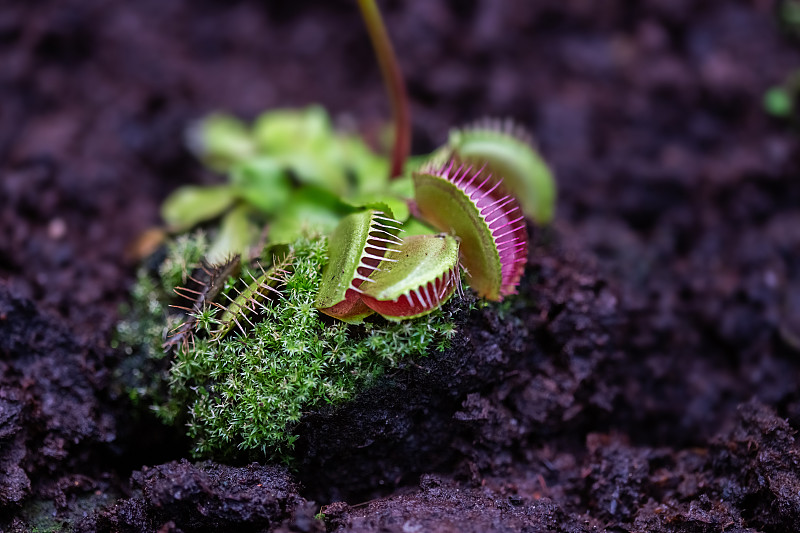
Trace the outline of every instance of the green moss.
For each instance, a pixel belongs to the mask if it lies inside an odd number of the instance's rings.
[[[105,507],[122,495],[113,491],[109,492],[105,488],[84,491],[68,496],[67,505],[63,508],[58,508],[53,500],[39,499],[31,499],[25,502],[19,512],[19,516],[24,523],[25,531],[32,533],[57,533],[67,531],[73,531],[76,525],[86,516],[97,510]]]
[[[149,402],[161,419],[170,424],[185,424],[193,441],[195,455],[227,456],[243,452],[288,459],[297,436],[293,431],[304,413],[324,405],[345,402],[388,370],[407,359],[424,355],[431,349],[443,350],[456,332],[452,316],[455,306],[449,306],[421,319],[392,324],[378,318],[355,327],[322,315],[313,307],[323,268],[327,260],[327,238],[302,239],[292,244],[292,269],[286,274],[280,297],[248,321],[240,320],[245,334],[237,327],[219,341],[202,332],[214,328],[219,310],[210,307],[203,312],[194,341],[181,346],[165,361],[161,347],[167,326],[175,326],[175,319],[166,319],[173,286],[190,274],[205,246],[202,235],[183,237],[169,248],[167,259],[162,263],[157,280],[142,271],[133,292],[133,303],[126,322],[119,325],[119,340],[130,347],[131,356],[119,374],[128,384],[129,395],[139,402]],[[231,295],[247,286],[247,272],[242,280],[230,279],[225,289]]]

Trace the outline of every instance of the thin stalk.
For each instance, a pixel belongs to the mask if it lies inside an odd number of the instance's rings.
[[[357,0],[379,64],[390,101],[395,129],[394,143],[391,162],[390,178],[397,177],[402,174],[404,164],[410,152],[411,136],[409,103],[405,85],[399,65],[379,10],[375,0]]]

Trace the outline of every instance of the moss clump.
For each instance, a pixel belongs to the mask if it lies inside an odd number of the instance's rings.
[[[134,346],[128,366],[139,365],[139,373],[123,372],[136,399],[147,399],[165,423],[186,423],[196,455],[230,456],[238,450],[288,459],[297,435],[292,432],[303,413],[322,405],[343,402],[406,358],[423,355],[430,349],[444,350],[455,331],[453,321],[454,305],[417,320],[391,324],[379,318],[356,327],[322,316],[313,306],[327,256],[327,238],[302,239],[291,245],[292,269],[285,275],[282,296],[250,318],[251,325],[242,321],[246,334],[237,328],[219,341],[208,335],[220,310],[207,307],[197,325],[194,341],[177,347],[173,356],[165,361],[161,346],[166,320],[172,285],[186,279],[206,246],[201,236],[195,235],[171,246],[166,259],[158,270],[157,279],[143,270],[134,290],[130,319],[120,325],[120,341],[130,343],[136,338],[147,338],[145,345]],[[241,290],[247,283],[230,277],[225,291]]]
[[[124,319],[118,323],[112,347],[123,349],[127,356],[121,363],[116,372],[117,382],[134,405],[163,404],[166,400],[169,377],[169,359],[162,345],[166,331],[175,326],[178,319],[174,314],[168,313],[168,304],[173,300],[173,287],[185,284],[189,275],[208,249],[208,241],[204,232],[200,231],[191,234],[181,235],[168,243],[163,253],[154,255],[138,270],[136,282],[131,290],[131,303],[122,306],[120,314]]]

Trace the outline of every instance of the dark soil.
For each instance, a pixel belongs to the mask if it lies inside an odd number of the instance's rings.
[[[125,251],[139,233],[158,222],[158,203],[179,183],[216,181],[184,149],[183,132],[188,123],[218,108],[251,118],[265,108],[321,102],[341,121],[371,129],[388,115],[379,75],[353,1],[285,2],[41,0],[0,5],[0,531],[77,529],[83,531],[678,531],[693,532],[796,531],[800,522],[800,449],[794,436],[800,422],[800,145],[796,120],[772,120],[762,111],[761,95],[800,65],[800,44],[784,30],[770,1],[640,1],[503,0],[383,2],[413,102],[415,151],[429,151],[444,140],[449,127],[485,115],[513,116],[531,128],[558,176],[561,202],[555,227],[537,231],[525,285],[510,310],[489,309],[472,314],[451,351],[406,365],[348,406],[304,418],[297,467],[190,463],[181,430],[162,427],[117,396],[111,375],[124,355],[108,344],[134,270]],[[314,520],[321,504],[325,522]]]

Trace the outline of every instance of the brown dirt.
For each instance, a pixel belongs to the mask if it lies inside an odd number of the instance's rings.
[[[108,348],[110,334],[133,274],[125,248],[143,229],[158,222],[158,204],[178,183],[216,180],[185,152],[182,133],[188,123],[217,108],[252,117],[264,108],[321,102],[340,119],[372,127],[387,114],[380,78],[353,2],[327,1],[291,8],[281,2],[41,0],[0,4],[0,339],[0,530],[26,531],[47,511],[50,527],[94,531],[598,531],[794,531],[800,518],[800,451],[793,435],[800,424],[800,150],[795,121],[770,120],[761,109],[762,92],[800,66],[799,43],[780,29],[772,2],[750,1],[441,1],[383,2],[413,99],[415,151],[428,151],[441,142],[450,126],[485,115],[514,116],[533,130],[560,183],[559,217],[553,229],[538,232],[522,294],[507,314],[489,310],[471,316],[453,350],[410,364],[339,411],[312,413],[302,422],[301,461],[294,473],[269,465],[190,464],[180,431],[161,427],[114,395],[110,376],[124,354]],[[326,523],[316,521],[313,501],[325,505]]]

